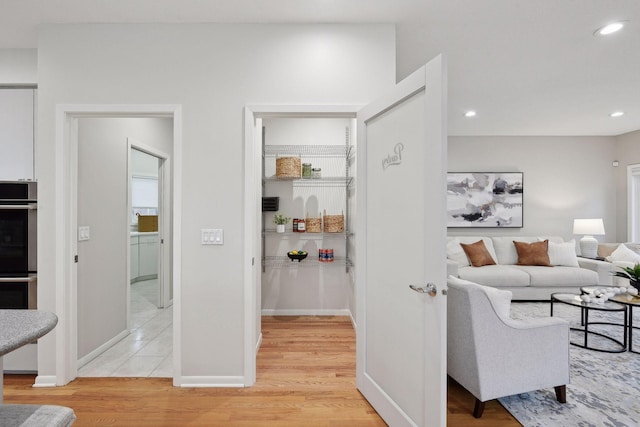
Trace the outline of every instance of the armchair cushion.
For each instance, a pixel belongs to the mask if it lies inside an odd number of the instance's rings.
[[[492,306],[498,316],[503,319],[510,319],[510,308],[512,296],[512,292],[507,290],[502,290],[492,287],[479,285],[479,284],[452,276],[448,276],[448,284],[480,286],[487,295]]]
[[[640,263],[640,256],[632,250],[628,248],[625,244],[620,244],[610,255],[606,257],[606,261],[612,262],[617,261],[634,263],[635,264]]]

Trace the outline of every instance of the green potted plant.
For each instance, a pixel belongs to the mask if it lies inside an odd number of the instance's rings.
[[[631,285],[640,292],[640,263],[630,267],[622,267],[617,271],[613,273],[614,276],[621,277],[629,280]]]
[[[286,216],[286,215],[281,214],[277,213],[279,214],[275,214],[273,220],[276,225],[276,231],[279,233],[284,233],[285,229],[285,225],[291,220],[291,218]]]

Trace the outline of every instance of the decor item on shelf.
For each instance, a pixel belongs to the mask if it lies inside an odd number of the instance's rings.
[[[281,178],[300,178],[301,174],[301,161],[300,157],[277,157],[276,160],[276,177]]]
[[[581,256],[588,258],[597,258],[598,241],[592,235],[604,235],[605,231],[602,218],[596,218],[594,219],[574,219],[573,230],[573,234],[580,235],[584,235],[582,239],[580,239],[580,248]]]
[[[312,176],[312,167],[311,163],[302,163],[302,177],[305,178],[311,178]]]
[[[320,217],[309,217],[309,215],[307,212],[306,221],[306,231],[309,233],[320,233],[322,230],[322,218]]]
[[[279,209],[279,197],[262,197],[262,211],[278,211]]]
[[[285,229],[285,225],[292,219],[282,214],[275,214],[273,219],[275,224],[276,224],[276,231],[279,233],[284,233]]]
[[[634,288],[640,292],[640,264],[636,264],[632,267],[619,267],[621,268],[612,274],[617,277],[621,277],[629,280],[630,285]]]
[[[305,251],[299,250],[295,250],[288,252],[287,255],[291,260],[292,261],[296,260],[299,262],[305,259],[308,255],[309,254]]]
[[[323,218],[324,226],[324,231],[328,233],[340,233],[344,231],[344,213],[337,215],[327,215],[325,209]]]
[[[519,172],[496,173],[480,172],[470,172],[466,173],[447,173],[447,227],[519,228],[523,228],[523,173]]]
[[[321,168],[312,168],[312,178],[317,179],[321,178]]]

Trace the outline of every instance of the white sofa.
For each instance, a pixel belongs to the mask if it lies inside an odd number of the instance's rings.
[[[582,286],[601,286],[600,279],[611,275],[610,270],[594,261],[576,257],[575,242],[564,242],[562,238],[557,236],[517,236],[448,236],[447,243],[448,274],[483,285],[511,291],[515,300],[549,300],[551,293],[558,292],[579,293]],[[549,256],[552,266],[517,265],[518,257],[514,242],[534,243],[545,239],[549,240]],[[477,267],[471,265],[460,243],[470,244],[482,240],[496,264]]]

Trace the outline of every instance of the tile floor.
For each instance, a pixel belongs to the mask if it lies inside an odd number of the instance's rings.
[[[165,309],[158,309],[155,304],[157,279],[135,283],[131,285],[131,333],[115,345],[96,358],[79,369],[78,377],[173,377],[172,356],[172,306]]]

